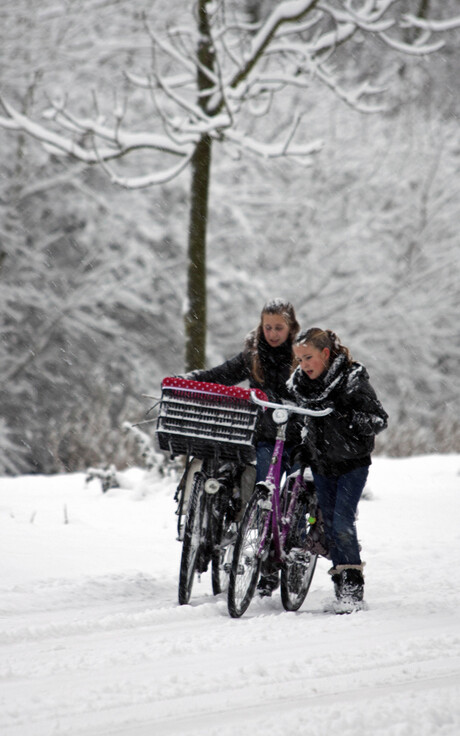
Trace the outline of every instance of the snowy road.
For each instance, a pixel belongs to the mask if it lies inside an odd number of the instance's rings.
[[[264,736],[273,729],[279,736],[324,735],[337,731],[343,736],[459,735],[460,731],[460,643],[459,606],[460,532],[458,526],[460,502],[460,456],[436,456],[401,460],[375,459],[369,482],[372,499],[361,502],[358,528],[365,558],[368,611],[341,617],[321,612],[331,592],[327,560],[320,560],[309,596],[298,613],[285,613],[277,593],[271,600],[254,600],[242,620],[228,618],[225,596],[212,597],[208,575],[195,584],[190,606],[176,605],[180,545],[176,540],[172,481],[147,484],[140,471],[129,476],[129,487],[102,494],[96,482],[85,487],[83,475],[42,478],[0,479],[0,733],[4,736],[48,736],[59,734],[94,736],[231,736],[243,729],[252,736]]]

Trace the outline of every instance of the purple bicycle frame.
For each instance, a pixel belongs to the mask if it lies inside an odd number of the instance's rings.
[[[269,500],[271,504],[271,510],[266,519],[259,547],[257,551],[257,556],[261,556],[265,547],[271,523],[272,537],[276,562],[281,562],[285,559],[284,547],[290,527],[286,520],[281,517],[281,491],[280,487],[281,475],[281,466],[285,440],[285,424],[278,426],[278,434],[266,479],[258,483],[257,487],[265,487],[269,493]],[[287,513],[287,518],[291,519],[299,491],[303,486],[303,478],[299,469],[292,488],[290,501]]]

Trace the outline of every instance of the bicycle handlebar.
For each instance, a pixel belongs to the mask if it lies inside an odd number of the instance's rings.
[[[250,395],[252,401],[258,405],[268,408],[279,409],[283,409],[289,412],[297,413],[303,415],[322,417],[320,416],[326,416],[333,412],[333,409],[330,407],[320,410],[307,409],[283,404],[279,404],[262,400],[257,397],[254,391],[251,391]]]

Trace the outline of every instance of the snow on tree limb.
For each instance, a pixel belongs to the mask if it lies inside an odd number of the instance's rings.
[[[195,83],[195,77],[187,73],[183,73],[167,77],[167,84],[169,88],[184,88],[188,86],[193,90]],[[144,89],[152,89],[153,85],[152,78],[151,76],[143,76],[126,71],[125,73],[126,79],[139,88]]]
[[[377,33],[387,30],[393,26],[395,22],[393,18],[384,19],[382,17],[388,7],[388,3],[383,7],[378,8],[375,12],[364,13],[353,10],[350,3],[347,3],[344,10],[337,9],[325,2],[320,2],[318,6],[320,9],[325,11],[335,20],[337,24],[347,24],[351,23],[362,30]],[[375,3],[369,3],[371,11]]]
[[[351,1],[347,2],[341,7],[337,8],[322,0],[286,0],[275,7],[253,38],[248,52],[227,81],[227,88],[237,89],[247,81],[258,61],[270,47],[270,53],[289,51],[289,47],[280,41],[286,32],[299,30],[293,22],[304,20],[310,13],[316,15],[308,22],[312,25],[320,20],[322,16],[329,16],[335,24],[334,29],[320,32],[309,40],[303,40],[303,54],[305,58],[309,57],[310,63],[314,57],[333,50],[347,41],[358,31],[376,34],[390,46],[405,53],[419,55],[432,53],[442,48],[443,42],[425,43],[420,40],[413,46],[388,35],[389,30],[396,27],[395,17],[385,18],[385,14],[396,0],[384,0],[380,2],[373,0],[365,0],[357,10]]]
[[[81,119],[72,115],[66,110],[59,108],[53,108],[44,115],[56,121],[62,128],[66,128],[71,132],[78,131],[82,134],[92,134],[113,144],[117,149],[116,157],[113,153],[109,158],[120,157],[131,151],[138,149],[150,149],[179,156],[187,155],[187,149],[184,149],[184,145],[175,143],[170,137],[145,132],[141,133],[128,133],[120,130],[119,126],[113,127],[107,127],[100,122],[89,119]],[[103,156],[103,160],[107,160],[107,156]]]
[[[0,124],[12,130],[23,131],[39,141],[49,150],[64,153],[87,163],[95,163],[96,161],[92,152],[87,150],[72,140],[55,133],[44,127],[32,121],[27,117],[15,110],[5,99],[1,97],[0,101],[9,117],[6,119],[0,117]],[[100,152],[106,158],[115,156],[111,148],[110,150]]]
[[[409,14],[405,14],[401,23],[402,27],[413,27],[427,30],[435,32],[444,32],[460,28],[460,15],[453,18],[442,20],[435,20],[422,18]]]
[[[121,177],[115,174],[107,165],[104,160],[100,159],[99,162],[101,166],[107,174],[112,182],[127,189],[137,189],[146,188],[154,185],[163,184],[175,178],[185,169],[189,166],[193,152],[187,156],[177,165],[163,170],[142,176],[132,177]],[[97,147],[96,154],[97,156]]]
[[[174,144],[168,137],[145,133],[124,133],[113,128],[109,128],[89,119],[79,119],[61,110],[54,110],[47,115],[52,118],[64,128],[74,133],[78,130],[82,134],[93,134],[111,143],[114,147],[98,149],[97,156],[92,149],[83,147],[71,139],[58,134],[39,124],[32,121],[20,113],[1,96],[0,101],[10,118],[0,118],[0,124],[13,130],[22,130],[38,140],[50,150],[67,154],[89,164],[98,163],[120,157],[136,149],[151,149],[164,153],[169,153],[183,157],[190,154],[190,148]]]
[[[380,38],[390,47],[407,55],[419,56],[433,53],[440,50],[444,45],[444,41],[439,41],[431,43],[432,44],[424,43],[419,45],[413,44],[409,44],[389,36],[385,33],[380,33]]]
[[[331,74],[330,76],[323,67],[319,67],[315,72],[319,79],[334,92],[335,95],[352,108],[364,113],[370,113],[381,112],[385,110],[384,104],[372,104],[367,101],[363,102],[360,99],[380,94],[384,91],[383,88],[374,86],[366,79],[361,85],[348,90],[344,89],[334,78]]]
[[[309,157],[323,149],[324,143],[322,140],[317,140],[304,145],[291,145],[292,136],[288,133],[284,141],[276,144],[263,143],[253,139],[246,135],[241,135],[236,131],[231,129],[226,132],[225,138],[230,142],[237,143],[239,147],[257,154],[265,158],[277,158],[282,156],[303,157]],[[297,127],[295,122],[293,128]]]
[[[285,138],[280,144],[254,140],[239,130],[239,113],[244,108],[249,115],[258,116],[268,113],[274,95],[287,86],[307,87],[312,79],[317,79],[348,105],[363,112],[381,111],[383,106],[369,99],[383,91],[365,80],[359,87],[347,88],[328,64],[328,57],[357,33],[372,33],[393,49],[412,55],[428,54],[441,49],[443,41],[429,42],[431,32],[450,30],[460,25],[460,18],[443,21],[430,21],[406,14],[401,22],[391,10],[397,0],[347,0],[335,4],[327,0],[284,0],[277,3],[260,26],[228,22],[225,14],[218,16],[219,8],[206,8],[206,33],[200,32],[199,44],[206,46],[212,62],[191,46],[196,40],[188,27],[169,28],[163,38],[145,21],[145,27],[151,41],[153,61],[150,72],[143,76],[128,72],[125,77],[136,87],[150,91],[157,113],[155,124],[163,129],[159,132],[130,132],[121,128],[126,110],[116,105],[113,111],[113,123],[109,125],[96,112],[94,118],[79,118],[68,110],[65,102],[55,102],[44,116],[60,128],[59,132],[34,121],[0,98],[6,116],[0,117],[0,126],[12,130],[22,130],[41,142],[48,151],[68,155],[87,164],[102,164],[125,156],[132,151],[144,150],[181,159],[171,166],[166,159],[152,165],[154,170],[136,177],[121,177],[104,166],[111,179],[125,187],[143,187],[168,181],[186,168],[204,135],[216,140],[227,140],[245,150],[270,158],[285,155],[307,157],[321,148],[317,141],[298,146],[294,140],[295,125],[284,132]],[[407,26],[422,31],[412,45],[398,35]],[[163,58],[169,62],[161,67]]]
[[[292,21],[300,19],[315,8],[319,0],[286,0],[278,5],[268,17],[252,41],[250,50],[240,67],[229,82],[227,86],[235,88],[243,81],[247,78],[249,74],[270,43],[280,25]]]

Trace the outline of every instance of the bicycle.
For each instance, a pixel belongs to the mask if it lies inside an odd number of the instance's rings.
[[[253,402],[265,408],[273,408],[273,419],[277,425],[277,435],[270,466],[266,479],[258,484],[247,506],[237,534],[233,555],[228,588],[228,611],[233,619],[243,615],[249,606],[254,595],[263,560],[269,560],[281,569],[281,598],[284,610],[295,611],[301,607],[310,587],[319,553],[328,554],[324,544],[324,534],[313,483],[306,481],[301,468],[286,478],[283,488],[281,488],[281,464],[285,440],[286,427],[290,413],[315,416],[327,416],[333,409],[311,410],[269,402],[260,399],[254,394],[250,394]]]
[[[254,435],[258,416],[261,409],[252,402],[249,390],[238,387],[199,382],[177,377],[169,377],[162,380],[162,393],[156,431],[160,449],[168,451],[173,456],[186,455],[185,468],[176,492],[178,523],[178,539],[183,542],[179,575],[178,600],[180,605],[187,604],[190,600],[195,574],[201,576],[211,564],[211,579],[213,595],[219,594],[227,590],[236,528],[236,518],[240,509],[242,476],[255,460]],[[255,396],[262,400],[268,397],[258,389]]]

